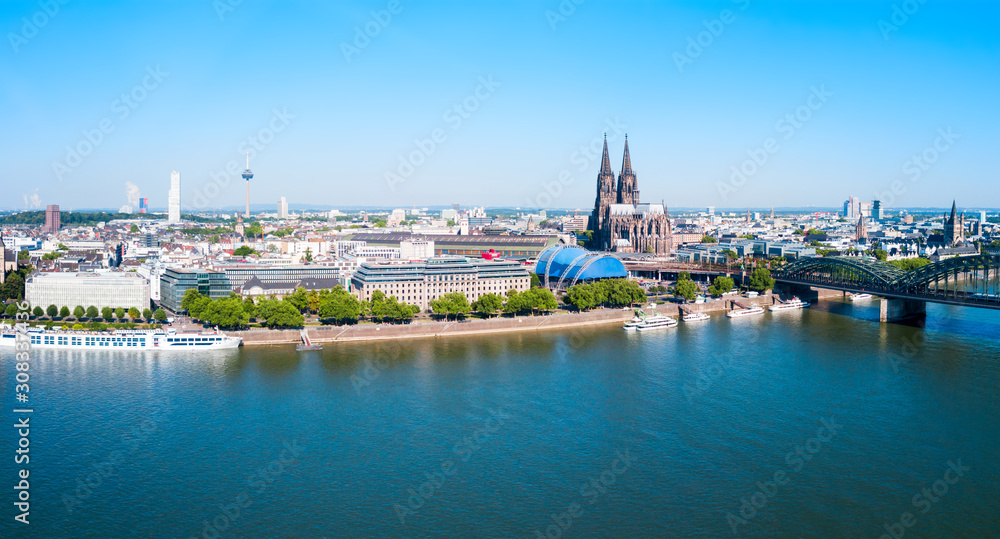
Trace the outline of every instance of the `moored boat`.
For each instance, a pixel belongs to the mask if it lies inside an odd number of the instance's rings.
[[[678,325],[677,321],[673,318],[657,314],[643,319],[636,327],[636,330],[640,332],[675,327]]]
[[[796,297],[786,302],[769,306],[770,311],[780,311],[804,308],[809,306],[811,304]]]
[[[696,312],[690,312],[683,316],[682,320],[686,322],[701,321],[710,319],[710,316],[704,313]]]
[[[865,293],[861,293],[859,294],[851,294],[849,297],[851,301],[855,301],[868,300],[874,297],[870,294]]]
[[[763,308],[756,306],[753,307],[742,309],[728,311],[726,314],[727,317],[733,318],[749,316],[754,315],[761,314],[765,312]]]
[[[242,342],[242,337],[228,336],[216,330],[212,333],[178,333],[173,330],[120,330],[98,331],[76,330],[48,330],[40,328],[28,328],[20,342],[29,342],[32,348],[123,350],[197,350],[238,348]],[[0,332],[0,346],[13,347],[18,341],[16,329],[10,328]]]

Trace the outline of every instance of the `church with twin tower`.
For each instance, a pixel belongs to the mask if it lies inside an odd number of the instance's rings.
[[[588,229],[593,231],[592,247],[599,250],[638,253],[670,254],[673,247],[672,230],[665,204],[640,203],[636,175],[631,166],[627,134],[626,136],[622,168],[616,183],[614,173],[611,168],[606,137],[604,143],[601,169],[598,176],[595,207],[589,221]]]

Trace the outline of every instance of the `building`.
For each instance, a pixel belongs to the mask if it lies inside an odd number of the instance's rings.
[[[389,215],[387,219],[387,227],[395,227],[400,225],[405,220],[406,214],[405,210],[401,209],[394,209]]]
[[[446,256],[429,259],[425,262],[398,264],[362,264],[352,277],[351,290],[363,301],[368,301],[375,290],[380,290],[387,296],[394,296],[400,301],[418,306],[424,311],[428,310],[431,303],[443,294],[462,291],[471,303],[488,293],[503,295],[509,290],[525,291],[530,288],[531,279],[528,269],[515,261],[503,260],[495,261],[479,260],[458,256]]]
[[[254,176],[253,172],[249,168],[249,150],[247,153],[247,162],[246,169],[242,172],[241,176],[246,182],[246,203],[245,214],[248,218],[250,215],[249,199],[250,185],[250,181]]]
[[[870,217],[876,221],[880,221],[884,219],[884,209],[880,200],[873,200],[871,207],[871,213]]]
[[[204,296],[214,299],[227,297],[232,289],[224,272],[204,269],[182,269],[168,268],[160,275],[160,305],[175,312],[181,312],[181,302],[185,292],[190,289],[196,289]]]
[[[855,235],[854,237],[855,241],[860,242],[863,240],[867,241],[868,237],[867,224],[867,220],[864,214],[861,214],[858,218],[858,220],[855,226]]]
[[[252,264],[215,265],[214,269],[223,272],[232,291],[240,292],[250,280],[254,280],[265,285],[295,283],[305,280],[338,280],[341,276],[341,269],[335,266],[321,265],[291,265],[275,266]]]
[[[612,278],[626,278],[628,274],[620,260],[611,256],[590,252],[578,247],[561,245],[554,245],[542,253],[538,258],[535,268],[535,272],[544,285],[553,288],[567,288],[579,282],[591,282],[596,280]]]
[[[147,213],[148,209],[148,198],[146,197],[143,197],[139,198],[139,214],[143,214]]]
[[[598,249],[626,252],[646,252],[669,255],[673,247],[671,227],[666,208],[663,204],[641,204],[636,176],[631,166],[628,142],[626,135],[623,161],[616,188],[614,174],[610,165],[606,137],[604,143],[602,163],[598,178],[595,205],[590,221],[590,229],[594,231],[594,243]]]
[[[150,308],[150,282],[135,272],[112,272],[100,273],[78,272],[54,272],[52,273],[37,273],[28,277],[25,286],[26,300],[33,306],[39,306],[44,309],[51,305],[73,309],[77,306],[87,307],[94,306],[100,309],[105,307],[130,309],[134,307],[140,310]]]
[[[45,213],[45,222],[44,231],[54,233],[60,229],[61,225],[61,214],[59,205],[47,205]]]
[[[400,242],[400,258],[404,260],[425,260],[434,256],[434,242],[432,241],[413,239],[415,240],[405,240]]]
[[[540,235],[530,236],[492,235],[487,234],[475,235],[422,234],[400,233],[359,233],[345,237],[344,245],[362,242],[368,246],[379,246],[400,247],[403,241],[421,240],[433,243],[435,255],[479,256],[486,251],[495,250],[501,257],[512,258],[535,258],[548,247],[560,241],[556,236],[546,236]],[[342,256],[350,251],[341,249],[342,241],[337,241],[338,255]]]
[[[957,213],[957,207],[954,200],[950,215],[945,215],[944,230],[944,241],[947,246],[953,246],[964,242],[964,215]]]
[[[282,219],[288,219],[288,205],[285,197],[280,197],[280,198],[277,204],[277,218]]]
[[[844,217],[849,220],[857,219],[860,215],[860,209],[859,207],[860,201],[857,197],[853,196],[849,196],[848,200],[844,204]]]
[[[168,222],[175,223],[180,221],[181,180],[180,173],[172,170],[170,182],[170,188],[168,194]]]

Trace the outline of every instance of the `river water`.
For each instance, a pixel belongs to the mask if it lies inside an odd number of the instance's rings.
[[[584,329],[375,343],[328,344],[322,352],[296,353],[292,347],[252,347],[193,355],[159,353],[34,351],[30,398],[30,525],[14,522],[16,429],[4,428],[0,473],[6,486],[1,537],[878,537],[997,537],[1000,522],[1000,312],[929,304],[926,328],[878,323],[878,306],[827,300],[809,309],[731,320],[722,316],[657,332],[628,335],[615,324]],[[9,425],[15,421],[12,353],[3,355],[2,391]]]

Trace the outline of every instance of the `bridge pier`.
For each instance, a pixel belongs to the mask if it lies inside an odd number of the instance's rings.
[[[895,322],[919,319],[926,317],[926,302],[919,300],[900,299],[890,298],[882,298],[880,304],[880,322]]]
[[[818,291],[808,286],[785,283],[776,283],[773,292],[779,295],[784,299],[794,296],[811,303],[816,303],[819,299],[819,295]]]

